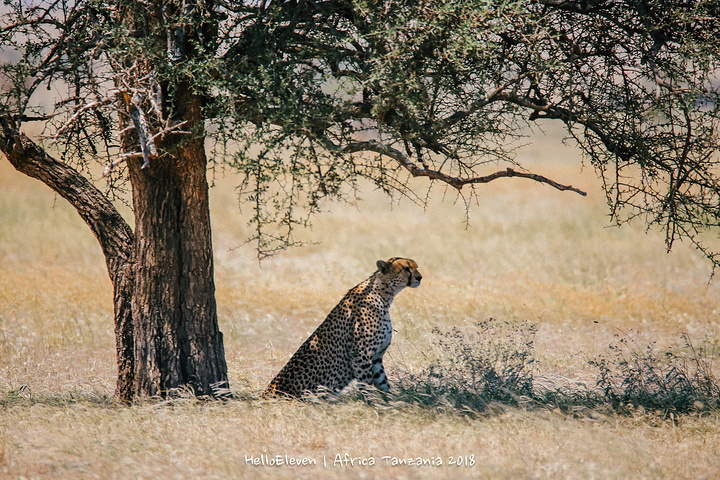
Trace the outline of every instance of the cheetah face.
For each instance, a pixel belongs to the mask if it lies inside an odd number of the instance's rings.
[[[377,261],[377,266],[381,273],[386,279],[387,283],[392,285],[399,290],[405,287],[415,288],[419,286],[423,275],[418,271],[416,262],[410,259],[394,257],[386,262],[381,260]]]

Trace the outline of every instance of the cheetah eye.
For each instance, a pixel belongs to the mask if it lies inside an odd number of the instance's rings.
[[[407,266],[405,266],[404,269],[404,271],[409,272],[410,272],[410,268]]]

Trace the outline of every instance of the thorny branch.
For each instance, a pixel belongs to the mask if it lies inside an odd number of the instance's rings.
[[[140,150],[133,152],[120,152],[116,160],[108,161],[101,176],[106,177],[118,166],[130,158],[143,158],[142,168],[149,166],[151,159],[159,154],[155,142],[170,134],[189,134],[193,132],[182,129],[189,123],[185,121],[173,124],[170,118],[163,118],[161,106],[162,100],[159,85],[155,82],[153,73],[139,76],[140,69],[136,61],[132,66],[123,68],[113,62],[117,72],[114,77],[117,88],[108,89],[104,98],[77,107],[74,112],[56,131],[52,139],[52,143],[57,142],[62,134],[72,127],[82,122],[83,115],[92,110],[97,110],[114,104],[113,110],[118,117],[129,117],[131,123],[117,134],[122,135],[132,130],[136,132],[137,140]],[[153,115],[152,122],[148,117],[148,113]],[[146,114],[146,105],[151,109]],[[150,125],[161,125],[154,128]]]
[[[530,179],[540,183],[544,183],[562,191],[572,191],[586,197],[587,193],[573,186],[561,184],[541,175],[525,172],[519,172],[513,169],[509,168],[484,176],[464,178],[447,174],[443,172],[426,167],[420,167],[401,151],[376,140],[371,140],[351,143],[343,147],[337,145],[326,137],[316,137],[328,150],[338,154],[348,154],[366,151],[375,152],[393,159],[410,173],[414,177],[425,177],[443,182],[455,188],[459,191],[466,185],[488,183],[499,178],[512,177],[517,177]]]
[[[122,153],[117,160],[114,161],[107,164],[103,172],[102,177],[106,177],[118,166],[127,160],[133,158],[143,158],[146,163],[143,164],[142,168],[148,167],[149,163],[148,151],[136,152]],[[158,132],[151,136],[146,140],[147,144],[153,145],[154,153],[150,154],[154,156],[157,155],[157,151],[154,146],[155,140],[160,139],[169,133],[178,134],[190,134],[193,132],[182,130],[182,127],[186,125],[189,121],[184,121],[166,128]],[[131,126],[127,129],[135,129],[137,126]]]
[[[61,127],[57,129],[53,139],[53,143],[57,141],[60,135],[73,125],[79,118],[83,114],[88,111],[113,102],[111,98],[106,98],[105,100],[101,100],[90,103],[83,106],[76,111]]]

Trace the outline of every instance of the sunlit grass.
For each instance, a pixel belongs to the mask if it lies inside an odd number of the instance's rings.
[[[538,379],[547,383],[583,382],[592,388],[595,375],[587,362],[606,352],[616,335],[632,337],[640,346],[655,342],[659,349],[676,345],[684,332],[697,344],[716,342],[720,331],[720,291],[717,283],[709,285],[710,265],[688,245],[679,244],[667,255],[662,232],[645,232],[643,225],[610,228],[603,196],[591,169],[579,171],[573,150],[550,148],[544,140],[520,153],[536,172],[589,191],[586,198],[516,178],[482,186],[468,214],[452,192],[435,188],[425,209],[402,199],[394,203],[367,187],[358,206],[329,203],[310,229],[298,235],[309,244],[257,264],[244,213],[238,211],[234,177],[218,176],[212,197],[217,299],[232,389],[238,398],[225,404],[205,404],[190,398],[169,403],[146,402],[126,409],[112,400],[116,372],[112,312],[112,291],[98,244],[71,208],[39,183],[24,177],[0,162],[0,476],[62,478],[195,478],[350,477],[609,478],[647,477],[712,478],[719,468],[720,417],[716,411],[692,413],[675,420],[644,414],[615,415],[604,412],[570,415],[549,410],[504,407],[495,414],[475,419],[401,402],[369,404],[353,400],[325,403],[264,402],[257,399],[261,390],[348,289],[372,274],[376,260],[398,255],[416,259],[424,278],[421,288],[400,293],[391,311],[395,331],[385,364],[392,385],[403,371],[421,373],[434,355],[433,329],[465,328],[488,318],[537,324],[534,346]],[[267,453],[335,460],[335,455],[412,457],[476,455],[473,467],[287,468],[249,467],[244,456]],[[416,179],[411,183],[421,190],[426,183]]]
[[[16,476],[51,478],[130,478],[326,478],[376,476],[384,478],[531,478],[713,478],[717,470],[716,453],[720,447],[720,422],[717,416],[685,418],[680,424],[655,423],[645,415],[613,418],[601,416],[577,418],[549,411],[529,412],[514,410],[476,420],[403,408],[383,409],[356,402],[325,405],[282,402],[232,401],[227,404],[201,404],[190,400],[168,405],[141,405],[125,409],[104,401],[79,399],[75,403],[9,407],[0,418],[3,435],[0,444],[0,470]],[[264,454],[316,459],[317,466],[292,468],[249,466],[245,457]],[[399,458],[442,458],[442,467],[387,466],[381,458],[385,456]],[[347,454],[351,457],[375,458],[374,467],[350,466],[335,463],[337,457]],[[474,465],[466,467],[448,466],[450,457],[473,457]]]

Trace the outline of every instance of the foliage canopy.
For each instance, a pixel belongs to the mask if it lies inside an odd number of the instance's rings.
[[[95,161],[105,166],[110,187],[121,185],[128,156],[142,156],[146,163],[163,154],[163,138],[202,135],[219,163],[235,168],[244,174],[243,200],[254,208],[255,239],[262,253],[293,242],[293,227],[303,223],[325,197],[342,197],[345,185],[367,177],[384,190],[416,197],[407,184],[409,176],[422,176],[457,189],[466,198],[472,197],[476,185],[503,177],[522,176],[566,190],[578,190],[528,172],[514,162],[513,151],[529,125],[540,119],[560,121],[602,177],[612,216],[619,224],[637,217],[665,229],[668,249],[677,238],[689,238],[717,267],[720,255],[703,242],[703,232],[720,227],[719,113],[720,5],[710,0],[521,0],[417,1],[401,0],[275,1],[173,0],[157,1],[49,0],[28,4],[20,0],[6,0],[0,33],[3,56],[1,109],[16,129],[29,122],[44,122],[46,134],[67,162],[85,167]],[[189,126],[180,121],[183,104],[176,92],[188,84],[203,100],[204,125]],[[57,101],[46,103],[43,91],[54,89]],[[512,167],[487,174],[498,163]],[[122,99],[133,108],[119,108]]]

